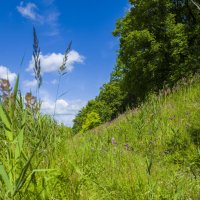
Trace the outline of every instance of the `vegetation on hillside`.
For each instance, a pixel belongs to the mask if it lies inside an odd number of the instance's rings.
[[[60,125],[50,116],[46,115],[40,113],[41,101],[39,97],[39,90],[42,84],[42,77],[40,61],[40,52],[39,43],[35,28],[33,28],[33,49],[34,69],[35,78],[37,82],[36,97],[32,95],[32,92],[27,92],[24,97],[19,88],[19,76],[18,74],[14,88],[12,88],[9,79],[0,78],[0,199],[48,199],[48,192],[53,189],[53,184],[58,184],[59,178],[59,174],[55,161],[57,150],[56,150],[62,140],[64,135],[66,136],[71,134],[71,128]],[[59,92],[59,88],[62,76],[66,75],[66,63],[71,46],[70,42],[65,52],[62,65],[58,66],[59,78],[58,86],[53,117],[56,115],[56,103]]]
[[[34,41],[33,46],[34,69],[37,86],[36,98],[30,91],[24,97],[19,88],[19,74],[12,89],[8,79],[0,79],[0,200],[71,199],[117,200],[176,199],[200,200],[200,76],[199,71],[200,51],[200,25],[199,6],[198,2],[191,0],[128,0],[132,6],[122,19],[118,21],[114,35],[120,37],[120,48],[118,54],[117,63],[111,75],[110,82],[101,87],[99,95],[88,103],[78,114],[75,119],[73,129],[58,124],[53,118],[56,114],[56,101],[53,117],[40,113],[40,105],[39,90],[42,83],[39,42],[34,28],[33,32]],[[59,78],[56,99],[58,98],[61,79],[66,73],[66,64],[71,46],[71,42],[65,52],[62,65],[58,66]]]
[[[56,124],[50,117],[33,112],[31,107],[25,108],[23,101],[16,93],[16,88],[5,105],[1,103],[0,112],[0,163],[0,199],[70,199],[110,199],[139,199],[189,199],[198,200],[200,196],[200,107],[200,77],[197,75],[188,81],[183,80],[170,91],[163,90],[159,96],[151,95],[146,102],[136,109],[127,112],[111,123],[103,125],[84,134],[73,135],[70,129]]]
[[[87,106],[81,110],[74,121],[74,125],[73,129],[75,133],[82,132],[86,117],[91,112],[95,112],[99,115],[101,123],[109,121],[125,110],[128,107],[135,107],[145,100],[149,93],[157,93],[164,87],[172,88],[176,82],[185,77],[193,76],[200,68],[200,16],[197,2],[186,0],[137,0],[129,0],[131,7],[124,17],[117,21],[116,28],[113,33],[115,37],[119,37],[120,41],[120,46],[116,65],[111,75],[110,82],[103,86],[95,100],[88,102]],[[113,91],[114,96],[110,94]],[[104,95],[102,99],[102,92]]]
[[[188,81],[184,80],[180,81],[171,91],[163,90],[158,97],[154,95],[149,96],[147,101],[136,108],[125,113],[115,120],[83,134],[79,134],[67,141],[66,148],[67,159],[74,168],[73,183],[79,182],[77,199],[131,199],[141,200],[152,199],[189,199],[198,200],[200,197],[200,102],[200,77],[198,76]],[[64,165],[63,168],[68,168],[68,165]],[[70,170],[65,173],[70,175]]]
[[[22,93],[18,93],[18,78],[14,90],[9,89],[9,93],[3,96],[2,102],[0,106],[0,199],[4,200],[11,199],[48,199],[48,191],[53,189],[54,184],[56,184],[59,179],[59,173],[57,170],[57,164],[55,160],[57,152],[57,146],[59,146],[61,139],[70,133],[70,129],[63,126],[58,126],[56,122],[50,117],[46,115],[41,115],[35,108],[39,106],[34,97],[29,92],[26,96],[26,106],[21,94]],[[4,92],[7,87],[9,82],[0,83],[0,85]]]

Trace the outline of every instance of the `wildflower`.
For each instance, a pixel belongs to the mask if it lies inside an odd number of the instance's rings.
[[[127,142],[125,145],[124,143],[124,146],[125,150],[129,150],[129,146]]]
[[[27,107],[32,107],[36,104],[36,100],[37,101],[35,96],[34,95],[33,97],[31,92],[28,92],[25,97]]]
[[[12,89],[10,89],[10,84],[9,80],[5,79],[0,79],[0,87],[3,92],[8,92]]]
[[[117,143],[115,140],[114,136],[111,140],[111,143],[114,145],[118,144]]]
[[[115,145],[118,143],[114,141],[113,140],[112,144]]]
[[[1,93],[0,97],[0,101],[3,101],[4,103],[8,102],[9,98],[10,98],[10,94],[12,89],[10,86],[10,83],[8,79],[0,79],[0,89]]]
[[[173,120],[176,116],[175,114],[174,116],[169,118],[169,120]]]

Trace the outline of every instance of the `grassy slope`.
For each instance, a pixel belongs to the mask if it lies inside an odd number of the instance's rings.
[[[59,155],[58,154],[59,167],[63,174],[62,177],[67,177],[63,183],[64,190],[60,189],[60,195],[56,198],[81,199],[150,199],[200,199],[200,137],[200,81],[197,82],[191,86],[184,87],[177,92],[173,92],[168,96],[156,97],[152,97],[144,104],[136,110],[127,112],[111,123],[100,127],[84,134],[80,134],[63,142]]]
[[[6,136],[7,129],[2,121],[0,121],[0,200],[13,199],[27,199],[31,200],[56,199],[79,199],[84,200],[89,199],[93,200],[104,199],[109,200],[132,199],[136,200],[149,199],[192,199],[196,200],[200,199],[200,78],[196,77],[196,82],[191,85],[172,93],[168,96],[161,96],[159,97],[151,96],[148,101],[133,111],[129,111],[112,122],[101,126],[84,134],[79,134],[73,137],[71,135],[71,131],[65,127],[59,126],[50,118],[46,116],[35,116],[18,106],[13,119],[9,122],[4,120],[5,124],[11,123],[12,133],[15,139],[10,141]],[[12,197],[12,191],[16,191],[16,182],[18,187],[15,197]],[[4,167],[8,175],[8,181],[2,168]],[[17,154],[19,145],[22,153]],[[24,130],[24,134],[22,135],[20,130]],[[11,184],[5,184],[5,180]],[[7,114],[11,116],[12,112]],[[29,158],[32,158],[29,164]],[[22,122],[24,117],[25,123]]]

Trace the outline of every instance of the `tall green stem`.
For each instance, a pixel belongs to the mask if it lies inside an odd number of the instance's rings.
[[[55,117],[56,111],[56,105],[58,97],[59,90],[60,86],[61,78],[62,74],[60,74],[59,77],[58,86],[57,87],[56,96],[54,110],[53,117]]]

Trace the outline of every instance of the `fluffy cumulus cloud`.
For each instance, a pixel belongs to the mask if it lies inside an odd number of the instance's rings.
[[[81,101],[82,100],[67,101],[63,99],[58,99],[56,102],[55,119],[60,123],[64,123],[65,125],[72,126],[73,122],[73,120],[75,117],[75,116],[82,107],[85,106],[85,102]],[[52,101],[46,98],[42,103],[41,110],[42,112],[46,114],[53,115],[54,113],[55,106],[55,102]]]
[[[27,87],[33,88],[37,86],[37,82],[34,78],[34,80],[24,80],[23,83],[24,86]]]
[[[30,19],[34,21],[39,21],[43,20],[43,17],[37,13],[38,8],[37,7],[35,4],[30,2],[31,3],[27,3],[25,6],[23,2],[22,1],[18,7],[17,5],[17,9],[20,14],[24,17]]]
[[[7,79],[8,77],[8,79],[12,84],[14,82],[17,76],[16,74],[11,72],[8,67],[7,67],[0,65],[0,78]]]
[[[41,66],[42,73],[44,73],[57,72],[59,68],[62,64],[64,55],[60,53],[53,53],[45,55],[41,54],[40,56]],[[84,57],[80,55],[77,51],[73,50],[71,51],[70,51],[66,65],[67,69],[68,72],[72,71],[73,67],[75,63],[83,63],[84,61]],[[34,67],[34,62],[33,57],[32,59],[29,63],[29,68],[28,66],[27,71],[32,71]]]

